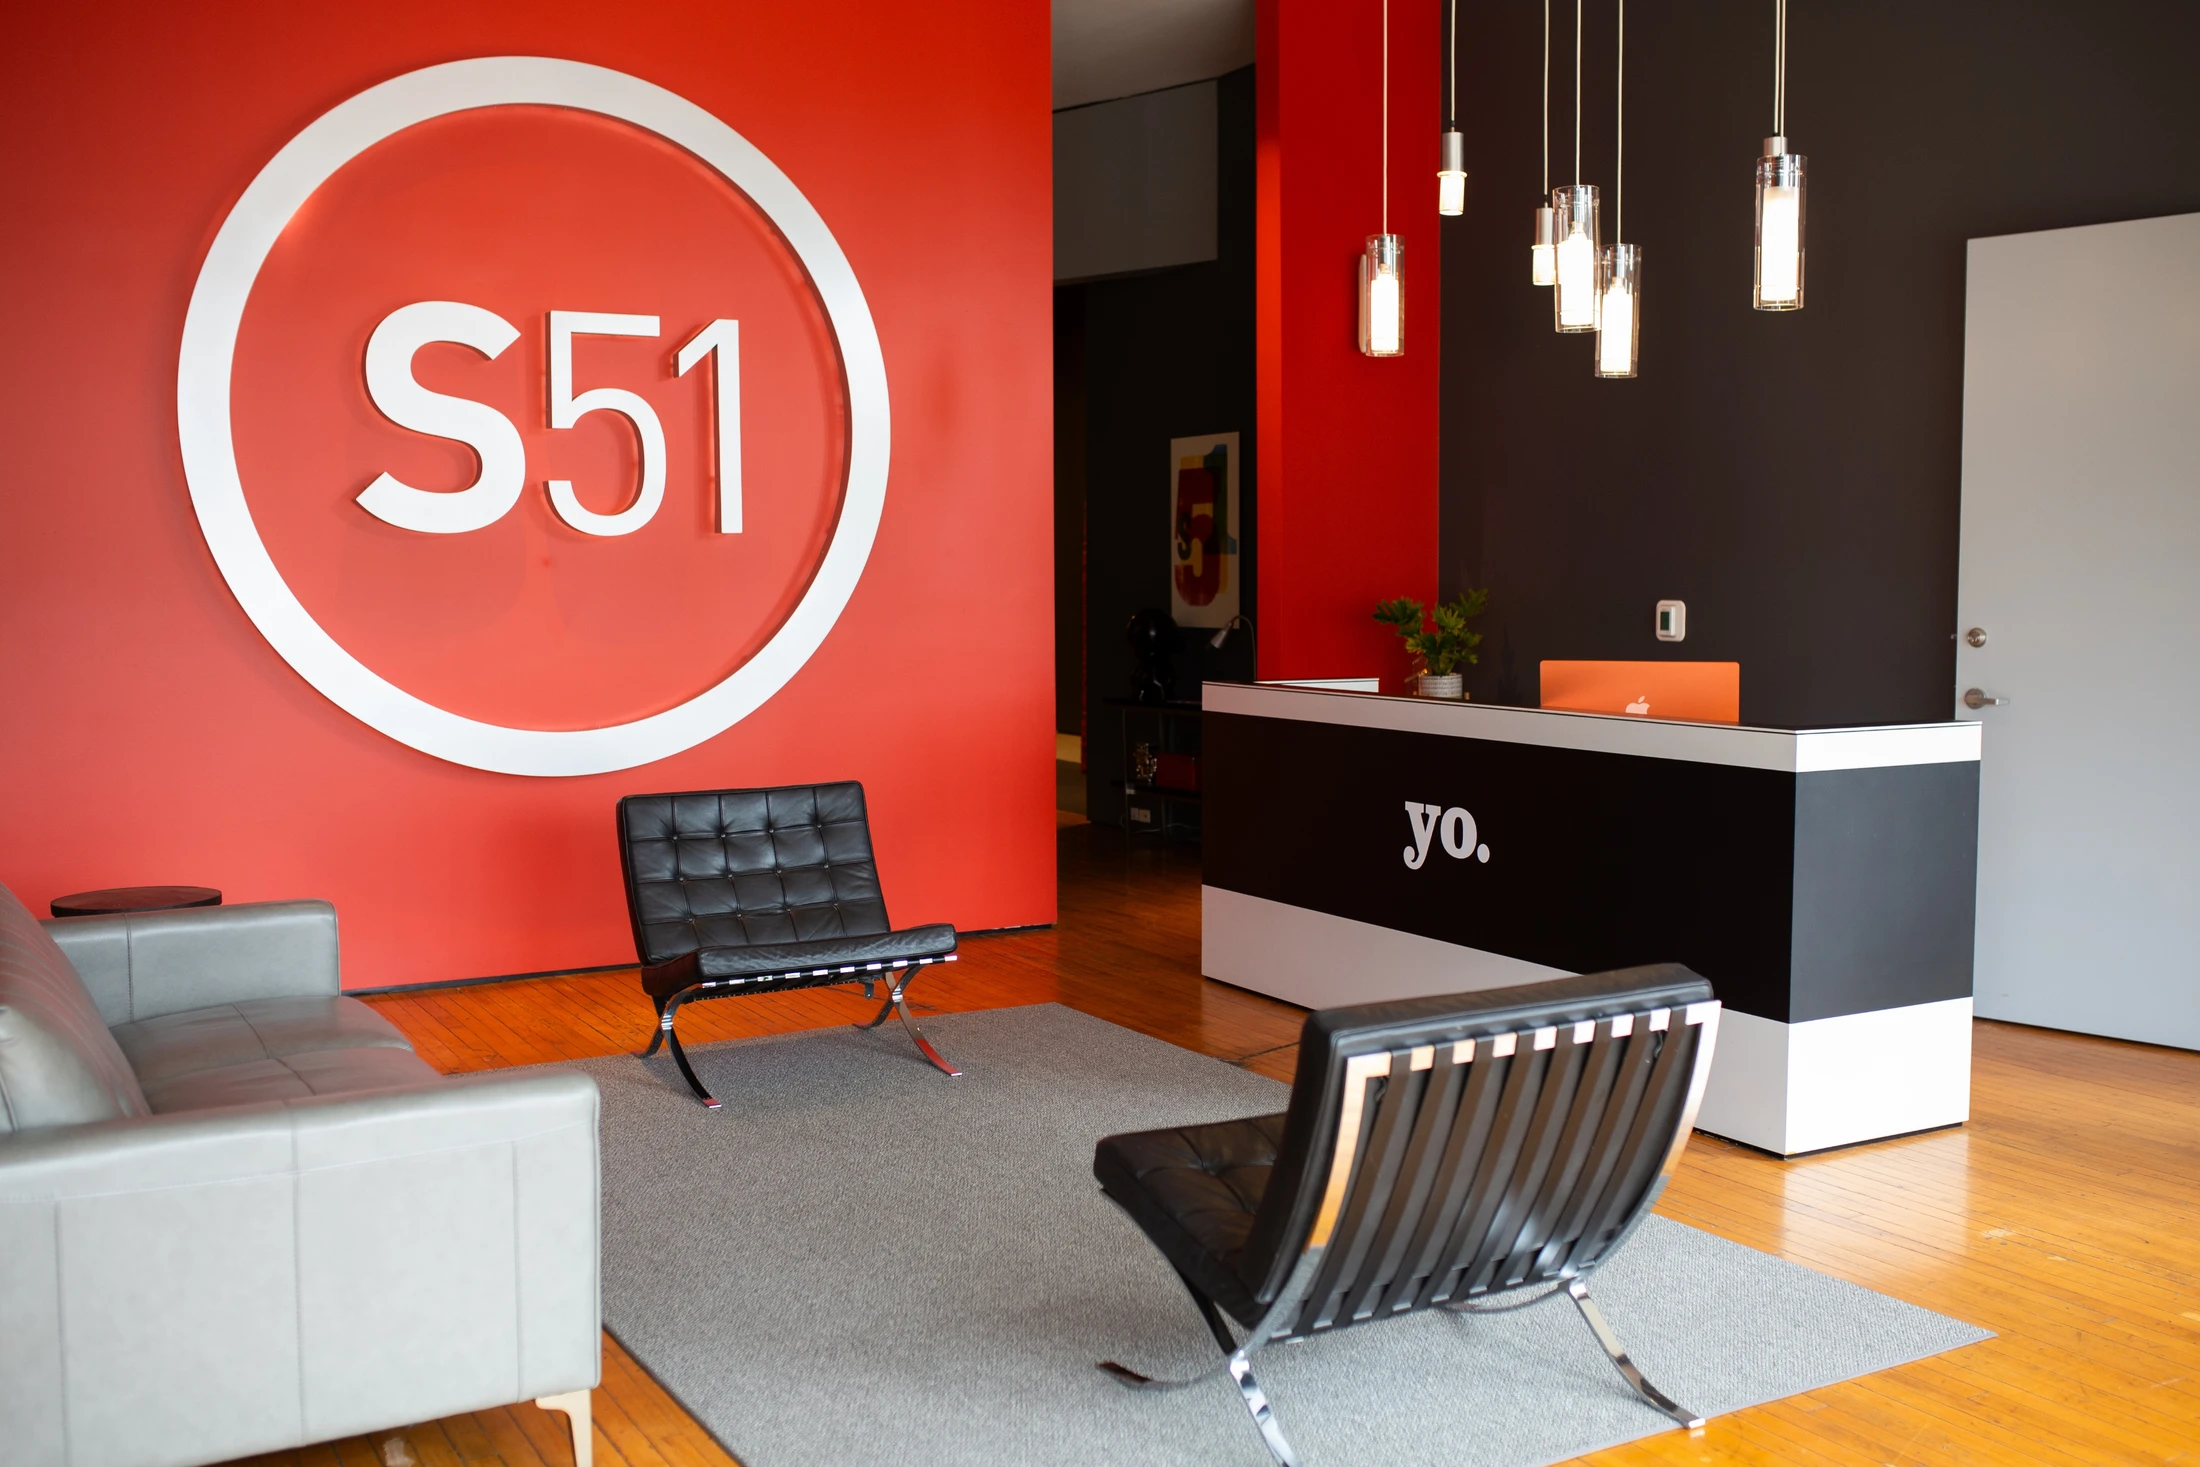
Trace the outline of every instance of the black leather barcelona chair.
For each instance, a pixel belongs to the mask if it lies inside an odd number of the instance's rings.
[[[1632,1363],[1588,1293],[1587,1280],[1623,1244],[1662,1191],[1689,1135],[1709,1071],[1720,1010],[1708,984],[1680,965],[1659,965],[1481,992],[1316,1011],[1306,1018],[1290,1105],[1283,1114],[1108,1137],[1098,1144],[1093,1167],[1105,1193],[1125,1210],[1175,1267],[1227,1358],[1192,1380],[1156,1380],[1111,1361],[1100,1367],[1130,1386],[1174,1389],[1228,1370],[1275,1462],[1298,1462],[1248,1364],[1261,1347],[1438,1307],[1460,1313],[1499,1312],[1570,1296],[1624,1379],[1651,1405],[1690,1427],[1702,1419],[1660,1393]],[[1477,1305],[1484,1295],[1539,1285],[1549,1289],[1528,1299]]]
[[[668,1043],[681,1074],[708,1108],[720,1107],[696,1075],[677,1038],[675,1023],[680,1006],[691,1001],[854,982],[875,999],[877,982],[888,984],[886,999],[866,1030],[896,1012],[926,1059],[950,1076],[962,1074],[933,1047],[909,1013],[903,993],[918,967],[956,959],[956,932],[948,923],[894,930],[889,923],[872,850],[862,785],[850,781],[825,784],[627,796],[617,806],[624,879],[643,986],[658,1011],[659,1025],[643,1058]]]

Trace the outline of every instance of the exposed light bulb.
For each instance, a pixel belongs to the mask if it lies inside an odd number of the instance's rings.
[[[1592,290],[1594,250],[1581,226],[1570,227],[1568,235],[1557,248],[1557,283],[1561,293],[1560,322],[1563,327],[1590,327],[1594,325],[1594,308]]]
[[[1625,289],[1616,287],[1605,292],[1601,312],[1602,325],[1600,333],[1599,376],[1633,376],[1633,367],[1628,349],[1628,338],[1632,335],[1634,310],[1631,296]]]
[[[1757,164],[1757,219],[1756,260],[1753,305],[1760,310],[1796,310],[1804,304],[1804,238],[1805,158],[1786,151],[1786,137],[1777,135],[1765,140],[1765,154]]]
[[[1595,186],[1573,185],[1554,190],[1553,197],[1560,235],[1555,251],[1554,327],[1561,333],[1583,333],[1595,330],[1597,317],[1597,272],[1599,253],[1599,196]]]
[[[1766,190],[1761,245],[1761,294],[1767,302],[1790,303],[1799,292],[1800,208],[1799,189],[1774,185]]]
[[[1639,246],[1617,243],[1603,250],[1598,272],[1599,305],[1596,350],[1596,375],[1600,377],[1634,377],[1637,373],[1642,250]]]
[[[1360,350],[1373,357],[1402,355],[1402,245],[1396,235],[1386,234],[1369,237],[1360,262]]]
[[[1447,216],[1457,216],[1463,213],[1467,175],[1464,166],[1464,136],[1454,127],[1448,127],[1441,136],[1441,166],[1439,172],[1439,214]]]
[[[1531,252],[1531,280],[1535,286],[1550,286],[1555,284],[1557,277],[1556,250],[1556,211],[1547,205],[1537,209],[1534,241]]]

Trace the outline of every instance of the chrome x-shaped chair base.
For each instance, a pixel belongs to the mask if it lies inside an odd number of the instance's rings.
[[[1179,1273],[1226,1358],[1203,1372],[1183,1379],[1156,1379],[1114,1361],[1102,1361],[1099,1368],[1125,1386],[1145,1390],[1173,1390],[1196,1384],[1227,1371],[1235,1383],[1277,1467],[1299,1467],[1296,1455],[1281,1430],[1268,1399],[1249,1369],[1250,1356],[1277,1337],[1274,1332],[1292,1317],[1312,1277],[1312,1263],[1319,1261],[1320,1249],[1309,1250],[1276,1303],[1242,1343],[1235,1339],[1219,1310],[1203,1291]],[[1564,1284],[1563,1293],[1571,1298],[1617,1370],[1646,1402],[1690,1430],[1703,1426],[1705,1418],[1677,1404],[1651,1383],[1631,1360],[1599,1308],[1590,1297],[1584,1280],[1577,1277]],[[1477,1307],[1471,1300],[1442,1306],[1453,1313],[1465,1314],[1510,1312],[1554,1299],[1562,1290],[1555,1289],[1523,1304]]]
[[[696,1074],[678,1038],[674,1024],[680,1006],[693,999],[727,996],[742,989],[741,980],[710,980],[681,990],[658,1002],[659,1021],[648,1047],[639,1056],[646,1059],[655,1055],[661,1047],[668,1047],[679,1071],[698,1098],[709,1110],[721,1109],[721,1102],[712,1096]],[[878,1014],[872,1020],[852,1026],[860,1031],[874,1029],[891,1013],[898,1013],[910,1037],[927,1060],[948,1076],[959,1077],[964,1073],[945,1059],[935,1048],[910,1014],[904,995],[907,985],[919,967],[938,961],[955,961],[953,954],[937,958],[925,958],[889,965],[891,972],[884,975],[891,989]],[[850,981],[860,983],[866,998],[876,997],[874,985],[882,975],[847,967]],[[808,976],[820,976],[814,969]]]
[[[1601,1312],[1589,1295],[1583,1280],[1577,1278],[1568,1282],[1566,1290],[1619,1373],[1646,1401],[1686,1428],[1692,1430],[1705,1425],[1703,1416],[1678,1404],[1653,1385],[1632,1361]]]
[[[1505,1313],[1532,1307],[1563,1294],[1572,1299],[1598,1342],[1622,1377],[1646,1402],[1691,1431],[1705,1424],[1702,1416],[1682,1406],[1659,1390],[1633,1362],[1598,1306],[1589,1295],[1585,1279],[1577,1276],[1533,1299],[1521,1303],[1483,1307],[1470,1300],[1444,1304],[1446,1311],[1461,1314]]]
[[[948,1061],[936,1050],[910,1013],[904,998],[907,979],[898,973],[890,993],[873,1019],[851,1027],[865,1031],[877,1028],[890,1013],[897,1013],[911,1039],[927,1059],[937,1068],[950,1077],[959,1077],[964,1073]],[[875,996],[868,981],[865,985],[866,997]],[[906,973],[914,973],[912,969],[901,970]]]
[[[1274,1462],[1280,1467],[1299,1467],[1299,1460],[1283,1433],[1264,1391],[1250,1371],[1250,1357],[1275,1338],[1277,1329],[1294,1316],[1313,1277],[1313,1265],[1318,1263],[1322,1250],[1316,1247],[1304,1254],[1280,1296],[1242,1343],[1235,1339],[1216,1305],[1190,1279],[1179,1273],[1224,1354],[1224,1360],[1193,1376],[1180,1379],[1152,1378],[1112,1360],[1101,1362],[1099,1368],[1127,1387],[1144,1390],[1176,1390],[1228,1372]]]

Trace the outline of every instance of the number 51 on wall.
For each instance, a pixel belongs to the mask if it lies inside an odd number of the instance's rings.
[[[511,509],[526,485],[525,456],[518,429],[506,415],[482,402],[428,390],[412,376],[412,359],[420,347],[440,341],[469,346],[493,361],[519,337],[519,330],[491,311],[460,302],[430,301],[403,306],[381,320],[370,337],[365,357],[368,395],[383,414],[400,427],[469,444],[481,464],[474,484],[455,492],[420,491],[384,471],[356,498],[363,508],[393,526],[426,533],[455,534],[487,527]],[[572,344],[576,334],[655,338],[662,330],[657,316],[551,310],[547,315],[550,428],[569,429],[590,412],[614,411],[632,423],[639,444],[640,488],[631,505],[605,515],[581,505],[569,480],[546,481],[553,510],[574,529],[598,536],[628,535],[650,522],[664,497],[666,448],[662,425],[650,404],[634,392],[608,387],[572,391]],[[704,327],[674,354],[675,374],[684,376],[705,357],[715,357],[713,402],[719,532],[739,533],[742,528],[739,397],[738,321],[718,318]]]

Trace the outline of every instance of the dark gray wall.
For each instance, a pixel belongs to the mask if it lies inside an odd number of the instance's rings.
[[[1054,279],[1070,282],[1214,260],[1217,255],[1217,83],[1212,80],[1056,111],[1053,117]]]
[[[1528,284],[1528,241],[1539,190],[1540,4],[1505,0],[1460,8],[1459,86],[1471,177],[1468,214],[1444,225],[1442,567],[1446,595],[1466,577],[1493,590],[1475,698],[1533,704],[1541,658],[1739,659],[1745,722],[1796,726],[1946,719],[1951,707],[1959,502],[1965,239],[2200,210],[2200,115],[2190,71],[2200,48],[2200,6],[2185,0],[1795,0],[1790,9],[1787,135],[1809,162],[1807,309],[1783,316],[1750,310],[1752,162],[1771,126],[1773,7],[1769,0],[1705,0],[1630,8],[1627,61],[1626,237],[1646,249],[1640,379],[1593,380],[1588,339],[1552,333],[1549,293]],[[1583,175],[1604,188],[1606,242],[1612,239],[1614,0],[1589,0]],[[1572,173],[1571,7],[1553,6],[1552,183]],[[1689,603],[1687,642],[1655,642],[1652,604],[1663,596]]]
[[[1084,607],[1089,811],[1098,822],[1119,819],[1120,798],[1108,785],[1121,769],[1117,716],[1104,700],[1127,692],[1132,669],[1122,630],[1140,608],[1168,608],[1169,439],[1198,433],[1238,431],[1241,435],[1245,585],[1242,603],[1248,614],[1257,603],[1258,494],[1254,436],[1255,363],[1253,227],[1254,91],[1250,68],[1220,78],[1218,104],[1218,258],[1212,262],[1056,288],[1057,460],[1069,450],[1064,424],[1083,436]],[[1193,698],[1203,677],[1250,677],[1251,655],[1241,632],[1219,653],[1206,646],[1209,633],[1188,629],[1176,664],[1178,693]],[[1066,708],[1078,670],[1075,661],[1061,660],[1057,704]],[[1057,468],[1058,516],[1072,474]],[[1066,621],[1072,609],[1058,600],[1058,617]]]

